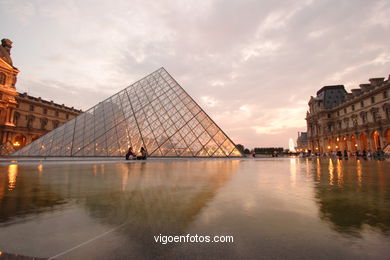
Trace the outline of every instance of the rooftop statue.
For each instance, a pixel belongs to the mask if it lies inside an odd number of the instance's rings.
[[[10,56],[11,55],[12,41],[4,38],[4,39],[1,40],[0,53],[0,58],[1,58],[10,65],[13,66],[12,64],[12,60]]]

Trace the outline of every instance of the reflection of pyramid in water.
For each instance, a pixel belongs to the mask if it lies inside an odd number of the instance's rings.
[[[82,114],[31,143],[13,154],[19,156],[124,156],[129,146],[132,146],[134,151],[138,151],[142,145],[146,148],[149,156],[180,156],[213,157],[242,156],[233,143],[223,132],[168,73],[165,69],[161,68],[144,78],[98,104]]]

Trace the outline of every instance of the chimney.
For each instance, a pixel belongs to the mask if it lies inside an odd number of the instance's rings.
[[[351,91],[354,97],[355,95],[355,97],[361,94],[362,90],[360,89],[351,89]]]
[[[384,78],[370,78],[369,80],[371,84],[371,85],[375,87],[380,85],[384,82]]]
[[[362,89],[361,90],[365,92],[366,91],[368,91],[372,89],[373,87],[372,88],[371,84],[361,84],[358,86]]]
[[[351,93],[347,93],[346,96],[346,100],[348,100],[352,99],[354,95]]]

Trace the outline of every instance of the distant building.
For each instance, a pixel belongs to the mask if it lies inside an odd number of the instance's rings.
[[[19,70],[13,65],[10,53],[12,46],[12,42],[7,39],[2,39],[0,49],[0,155],[8,154],[22,147],[78,115],[82,111],[62,105],[57,104],[52,101],[48,101],[27,95],[27,93],[22,94],[17,92],[15,86]]]
[[[308,151],[308,139],[307,132],[298,132],[298,137],[296,142],[297,144],[296,151],[299,152],[306,152],[307,149]]]
[[[329,86],[325,86],[318,91],[316,97],[311,97],[309,104],[309,110],[306,114],[308,146],[312,152],[326,153],[336,151],[347,151],[351,153],[374,151],[385,148],[390,142],[390,80],[383,78],[371,78],[369,84],[361,84],[359,89],[351,89],[351,93],[347,93],[343,85]]]

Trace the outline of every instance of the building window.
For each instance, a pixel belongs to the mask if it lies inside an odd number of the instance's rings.
[[[338,110],[337,112],[337,116],[340,116],[340,112]]]
[[[363,99],[360,103],[360,104],[363,109],[364,105],[364,103]]]
[[[373,117],[373,121],[376,122],[378,121],[378,115],[376,111],[375,111],[372,113]]]
[[[374,123],[375,122],[379,122],[381,119],[381,117],[379,113],[379,109],[377,108],[372,108],[371,111]]]
[[[345,118],[344,121],[346,128],[349,128],[349,118]]]
[[[59,112],[57,111],[55,111],[56,118],[57,117],[59,116]]]
[[[352,111],[355,111],[355,106],[353,104],[351,107]]]
[[[34,106],[32,105],[30,105],[30,111],[34,111]]]
[[[6,81],[6,77],[5,73],[1,72],[0,73],[0,83],[1,85],[5,85]]]
[[[17,80],[16,76],[13,77],[12,85],[14,88]]]
[[[390,107],[387,107],[386,110],[387,119],[390,120]]]
[[[374,104],[375,102],[375,96],[372,96],[371,99],[371,103]]]
[[[368,114],[364,113],[361,115],[363,124],[367,123],[367,115]]]
[[[45,129],[46,125],[47,125],[48,119],[46,118],[42,118],[41,121],[41,129]]]
[[[327,115],[328,118],[331,118],[331,114],[329,112]]]
[[[47,115],[47,111],[48,112],[46,108],[44,108],[43,111],[44,114]]]
[[[59,126],[59,122],[56,120],[54,121],[53,122],[53,128],[57,128]]]
[[[384,99],[388,98],[388,94],[387,90],[383,92],[383,97]]]
[[[347,112],[347,109],[345,107],[344,109],[344,114],[348,113]]]
[[[27,126],[26,124],[27,128],[32,128],[33,126],[34,121],[35,117],[31,115],[27,116],[26,115],[27,121]]]
[[[357,115],[353,115],[351,116],[352,124],[355,128],[358,124],[358,116]]]
[[[69,119],[69,114],[66,114],[66,119]]]
[[[20,117],[20,114],[17,112],[15,112],[14,115],[14,121],[13,121],[16,126]]]

